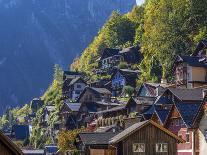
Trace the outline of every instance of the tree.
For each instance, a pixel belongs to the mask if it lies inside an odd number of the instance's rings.
[[[61,67],[57,64],[55,64],[54,69],[54,80],[55,80],[61,84],[62,82],[63,84],[63,71]]]
[[[134,88],[130,86],[125,86],[123,89],[123,94],[128,97],[131,97],[132,96],[134,92]]]

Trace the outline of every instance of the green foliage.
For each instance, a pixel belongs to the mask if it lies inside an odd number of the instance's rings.
[[[134,92],[134,88],[130,86],[126,86],[123,88],[123,92],[125,96],[130,97],[132,96]]]
[[[128,64],[125,62],[120,62],[118,66],[119,69],[127,69],[128,68]]]
[[[117,12],[113,12],[110,18],[102,28],[99,32],[97,37],[95,37],[91,44],[87,47],[79,59],[74,62],[72,66],[73,66],[73,70],[77,70],[85,72],[90,75],[92,74],[92,70],[93,70],[95,66],[93,65],[96,61],[102,52],[106,47],[110,47],[110,48],[126,46],[132,45],[134,41],[135,31],[135,23],[130,20],[127,16],[123,16],[121,15]]]

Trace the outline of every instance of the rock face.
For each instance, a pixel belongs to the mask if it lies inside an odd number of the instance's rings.
[[[59,64],[66,69],[76,55],[77,56],[84,49],[97,33],[99,29],[107,19],[113,10],[118,10],[123,13],[130,11],[132,7],[136,4],[136,0],[0,0],[0,74],[0,115],[7,106],[16,106],[27,102],[33,97],[41,95],[52,80],[52,70],[55,63]]]

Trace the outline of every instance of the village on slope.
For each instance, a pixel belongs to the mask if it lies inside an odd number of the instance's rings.
[[[83,73],[74,71],[64,71],[62,76],[61,95],[58,99],[59,105],[55,105],[52,101],[55,99],[36,98],[32,100],[30,105],[31,110],[29,114],[25,116],[23,124],[18,118],[10,129],[4,128],[0,134],[0,149],[10,154],[58,154],[103,155],[129,155],[143,153],[149,155],[160,153],[174,155],[195,155],[199,154],[204,155],[207,151],[207,119],[206,115],[207,99],[207,84],[206,80],[207,74],[206,52],[207,40],[201,40],[191,55],[178,55],[175,60],[172,70],[175,79],[175,83],[169,83],[164,79],[160,79],[160,83],[151,83],[145,82],[141,84],[139,88],[136,87],[136,81],[140,75],[140,71],[131,69],[134,64],[140,63],[143,57],[139,51],[140,47],[138,46],[122,49],[116,49],[106,48],[97,62],[99,67],[93,70],[95,75],[105,77],[96,81],[93,81]],[[42,146],[43,137],[49,139]],[[39,139],[35,139],[31,135],[39,136]],[[33,124],[37,125],[34,131]],[[36,145],[31,145],[32,140]]]

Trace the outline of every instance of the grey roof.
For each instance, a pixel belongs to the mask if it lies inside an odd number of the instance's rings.
[[[131,134],[137,129],[141,127],[149,121],[144,121],[142,122],[141,122],[134,124],[118,134],[111,139],[109,143],[113,143],[118,141],[129,134]]]
[[[127,128],[123,131],[118,134],[112,138],[109,142],[111,144],[117,143],[121,141],[128,136],[131,135],[142,128],[143,127],[149,124],[150,124],[158,128],[167,134],[174,138],[180,142],[183,142],[181,143],[185,142],[185,141],[176,135],[171,132],[160,125],[150,120],[146,121],[145,121],[134,124],[131,126]]]
[[[73,111],[79,111],[80,107],[81,107],[81,103],[66,103],[65,101],[65,103],[68,107],[69,108]]]
[[[101,94],[111,94],[111,93],[108,89],[104,88],[100,88],[90,87],[91,89]]]
[[[79,136],[81,140],[84,145],[107,145],[109,144],[109,140],[117,134],[118,133],[108,132],[82,132],[84,133],[80,133]]]
[[[77,77],[73,79],[72,79],[69,85],[70,86],[74,84],[79,80],[82,80],[84,84],[86,82],[84,82],[81,77]]]
[[[125,109],[127,104],[122,104],[120,105],[110,109],[97,112],[97,114],[103,113],[112,112],[116,111],[123,110]]]
[[[181,100],[184,101],[191,101],[189,100],[196,101],[201,101],[203,100],[203,96],[202,89],[198,88],[191,89],[177,88],[168,88],[168,90],[169,90]]]

